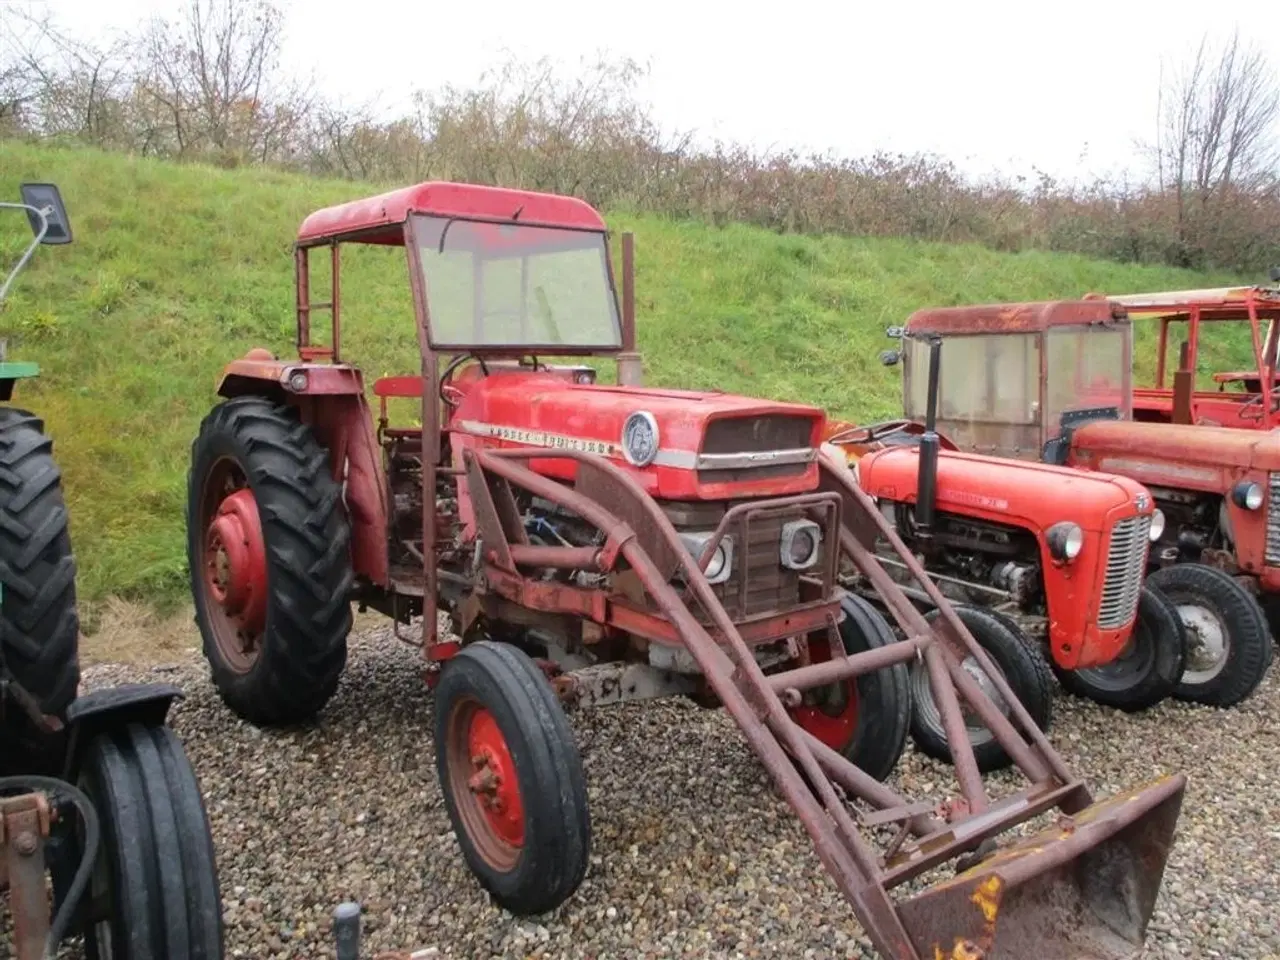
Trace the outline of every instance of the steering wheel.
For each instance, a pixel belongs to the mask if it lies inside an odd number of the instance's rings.
[[[438,391],[439,397],[444,404],[452,409],[457,407],[465,395],[461,389],[449,383],[453,375],[460,366],[469,359],[475,359],[479,364],[483,373],[488,376],[488,369],[483,359],[470,352],[458,356],[451,360],[440,375]]]
[[[895,433],[906,431],[910,428],[920,426],[915,421],[904,419],[900,419],[862,426],[856,426],[830,437],[827,442],[835,444],[842,443],[867,444],[880,440]]]

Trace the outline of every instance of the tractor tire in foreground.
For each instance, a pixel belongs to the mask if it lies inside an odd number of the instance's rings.
[[[445,664],[435,694],[435,738],[437,769],[446,807],[466,863],[499,905],[520,917],[545,913],[561,905],[577,890],[587,871],[591,837],[585,774],[573,732],[545,675],[527,655],[510,645],[485,640],[472,643]]]
[[[1152,707],[1172,695],[1185,668],[1187,651],[1186,633],[1175,605],[1157,590],[1148,585],[1142,588],[1132,635],[1121,655],[1111,662],[1100,666],[1068,671],[1053,663],[1049,664],[1063,688],[1073,695],[1128,712],[1136,712]]]
[[[961,621],[1002,672],[1006,681],[1038,727],[1046,732],[1050,726],[1053,677],[1045,660],[1012,622],[999,614],[977,607],[957,604],[953,607]],[[930,687],[927,667],[921,659],[912,664],[910,672],[913,707],[911,721],[911,735],[918,749],[931,758],[951,762],[952,758],[940,712]],[[961,706],[978,767],[983,773],[1011,766],[1011,759],[978,717],[961,700]],[[1007,717],[1008,707],[972,657],[962,664]],[[941,615],[934,609],[925,618],[932,623]]]
[[[1200,564],[1177,564],[1154,571],[1147,580],[1175,605],[1187,635],[1186,665],[1174,694],[1176,698],[1218,707],[1230,707],[1243,701],[1257,689],[1272,661],[1272,641],[1264,612],[1251,593],[1225,571]]]
[[[905,664],[896,664],[891,667],[805,691],[803,703],[787,711],[796,724],[870,775],[882,781],[892,773],[905,749],[911,715],[911,695],[908,669]],[[846,656],[893,644],[896,638],[885,619],[869,601],[856,595],[847,595],[841,603],[845,616],[838,628]],[[808,639],[810,662],[817,663],[832,658],[826,634],[816,634]]]
[[[85,919],[85,952],[88,960],[222,960],[224,955],[221,899],[212,839],[197,780],[178,738],[168,726],[144,726],[136,723],[97,737],[86,749],[79,785],[92,801],[100,819],[101,841],[96,866],[81,906]]]
[[[230,709],[258,726],[306,722],[324,707],[336,689],[346,661],[348,635],[352,622],[349,595],[353,580],[349,551],[350,531],[339,484],[331,477],[328,455],[292,409],[260,397],[246,395],[223,402],[208,414],[193,445],[188,491],[188,549],[193,599],[213,682]]]
[[[0,611],[0,661],[12,676],[36,700],[43,713],[61,717],[76,694],[79,678],[75,567],[68,530],[68,514],[60,483],[60,472],[52,456],[52,441],[43,431],[43,422],[28,411],[0,406],[0,581],[3,585],[3,602]],[[14,702],[4,704],[0,744],[0,771],[57,774],[62,760],[61,737],[41,732]]]

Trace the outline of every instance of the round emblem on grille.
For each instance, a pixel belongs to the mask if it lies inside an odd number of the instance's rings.
[[[625,458],[632,464],[639,467],[644,467],[652,463],[658,453],[659,433],[656,421],[651,413],[644,411],[636,411],[629,415],[623,426],[621,444]]]

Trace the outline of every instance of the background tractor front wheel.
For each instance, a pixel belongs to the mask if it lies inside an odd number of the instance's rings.
[[[1050,722],[1053,678],[1042,656],[1008,619],[987,610],[965,605],[952,605],[958,617],[1003,674],[1007,683],[1039,728],[1047,732]],[[916,746],[927,756],[947,762],[952,760],[940,711],[932,692],[927,668],[923,661],[917,659],[910,671],[913,704],[911,733]],[[992,734],[961,697],[960,703],[979,770],[985,772],[1009,766],[1012,761]],[[961,663],[1006,717],[1011,711],[973,657],[968,657]],[[934,609],[925,617],[931,624],[942,614]]]
[[[1119,656],[1109,663],[1079,670],[1066,670],[1051,662],[1054,673],[1065,690],[1077,696],[1129,712],[1144,710],[1161,702],[1173,693],[1186,665],[1186,633],[1176,607],[1158,591],[1149,586],[1143,586],[1131,637]]]
[[[43,431],[42,421],[26,411],[0,406],[0,581],[3,585],[3,601],[0,610],[0,656],[5,667],[47,714],[60,717],[76,695],[79,679],[75,568],[68,530],[68,515],[60,483],[60,472],[52,456],[52,441]],[[15,702],[4,704],[4,723],[0,735],[0,772],[58,774],[62,761],[61,736],[43,733],[28,719]]]
[[[498,903],[515,915],[528,916],[552,911],[575,893],[587,870],[591,835],[584,770],[573,733],[545,675],[527,655],[510,645],[485,640],[472,643],[445,664],[435,695],[435,735],[437,770],[448,813],[466,863]]]
[[[258,725],[299,723],[312,718],[335,692],[345,661],[352,618],[349,599],[353,576],[349,552],[350,532],[339,484],[332,478],[328,455],[291,408],[254,396],[233,398],[217,406],[205,419],[193,447],[188,493],[188,552],[193,598],[212,679],[224,701],[240,716]]]

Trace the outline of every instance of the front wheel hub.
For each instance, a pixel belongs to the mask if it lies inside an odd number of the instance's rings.
[[[267,604],[267,568],[265,547],[256,502],[251,491],[246,488],[232,493],[223,500],[206,533],[204,557],[205,579],[211,600],[218,604],[235,625],[241,637],[257,637],[265,627]]]

